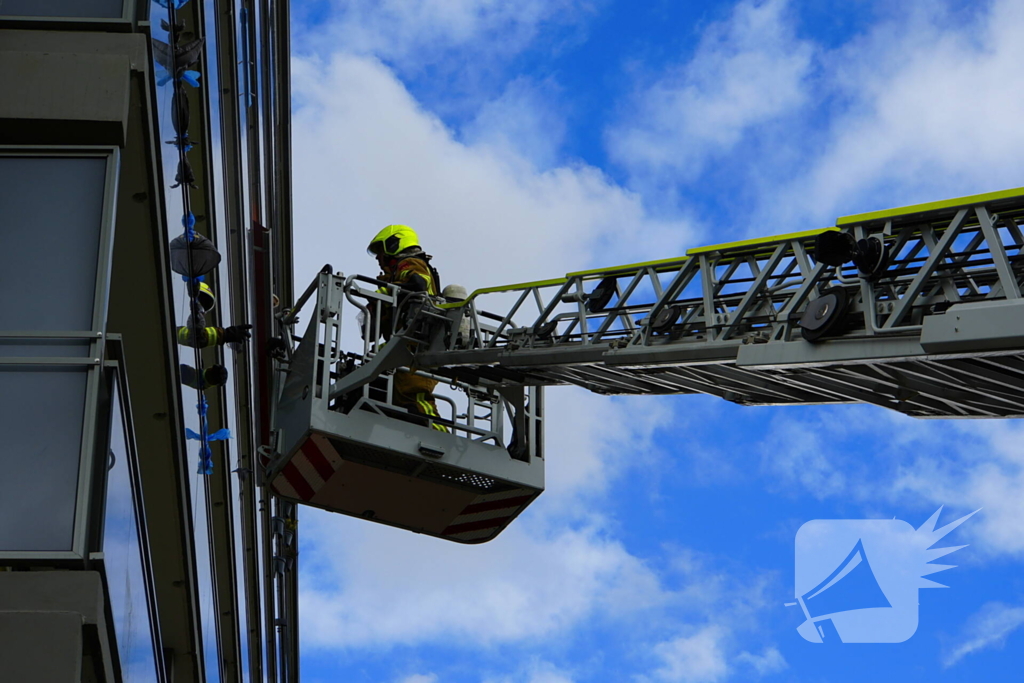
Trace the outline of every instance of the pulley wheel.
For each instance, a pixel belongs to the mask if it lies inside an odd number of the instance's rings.
[[[829,266],[838,267],[851,260],[856,250],[856,242],[850,233],[837,230],[828,230],[817,235],[812,256],[815,261]]]
[[[589,312],[594,313],[604,310],[610,301],[616,290],[616,277],[606,277],[600,281],[598,285],[587,298],[586,307]]]
[[[857,242],[857,252],[853,259],[854,263],[861,274],[869,279],[875,279],[885,270],[888,263],[889,252],[888,247],[879,237],[870,237]]]
[[[535,337],[545,340],[551,338],[557,327],[557,321],[552,320],[541,324],[536,327],[534,333]]]
[[[657,333],[662,333],[668,331],[676,322],[680,316],[681,312],[681,307],[677,305],[671,305],[661,308],[656,315],[651,319],[650,329]]]
[[[841,287],[833,287],[823,290],[818,298],[809,302],[805,311],[798,324],[802,329],[802,337],[809,342],[816,342],[827,335],[838,333],[841,329],[848,307],[848,296],[846,290]]]

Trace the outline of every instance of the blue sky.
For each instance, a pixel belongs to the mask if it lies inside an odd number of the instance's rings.
[[[334,0],[293,4],[294,147],[297,286],[328,260],[345,273],[372,271],[362,245],[383,225],[400,221],[416,227],[446,281],[478,287],[557,276],[578,269],[680,255],[687,247],[830,225],[840,215],[1023,185],[1022,79],[1024,8],[1017,2],[874,2],[867,0],[627,3],[608,0]],[[389,683],[524,683],[909,680],[1013,680],[1024,663],[1024,455],[1018,422],[917,421],[870,406],[744,408],[705,397],[609,398],[563,388],[549,390],[547,493],[494,543],[467,548],[309,509],[302,516],[302,680]],[[984,509],[947,538],[950,545],[971,544],[947,559],[958,566],[933,578],[951,588],[920,591],[920,629],[906,644],[827,647],[805,643],[796,632],[802,616],[793,607],[794,534],[809,519],[899,518],[918,526],[943,504],[942,523],[978,508]]]

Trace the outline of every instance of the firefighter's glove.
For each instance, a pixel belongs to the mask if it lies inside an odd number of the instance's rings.
[[[252,325],[247,324],[241,325],[233,325],[224,329],[224,339],[225,343],[239,343],[247,341],[251,338],[251,333]]]

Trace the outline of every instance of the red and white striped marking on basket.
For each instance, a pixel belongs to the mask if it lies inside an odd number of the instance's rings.
[[[494,535],[533,500],[536,493],[528,489],[514,489],[509,491],[478,496],[471,504],[467,505],[443,532],[442,536],[453,540],[470,541],[483,539]]]
[[[277,494],[290,498],[310,501],[341,465],[342,459],[328,440],[320,434],[311,434],[271,483]],[[497,493],[479,495],[456,516],[440,535],[446,538],[461,541],[476,541],[494,536],[536,496],[536,491],[521,488]]]
[[[320,434],[313,434],[307,438],[274,480],[273,487],[278,493],[284,496],[309,501],[340,466],[342,460],[328,440]]]

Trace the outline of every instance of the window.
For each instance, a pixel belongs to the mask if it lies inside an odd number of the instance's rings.
[[[154,647],[154,614],[152,610],[148,555],[139,524],[141,505],[134,448],[126,427],[126,417],[117,383],[112,381],[111,428],[107,465],[106,500],[103,528],[103,562],[123,680],[135,683],[159,682],[158,660]]]
[[[0,464],[6,473],[0,480],[0,554],[19,557],[81,557],[85,551],[85,514],[90,500],[83,487],[89,482],[97,422],[97,402],[102,381],[100,363],[108,284],[107,275],[112,239],[112,201],[117,164],[117,150],[27,150],[0,148],[0,291],[7,293],[0,315],[0,425],[4,438],[0,451]]]

